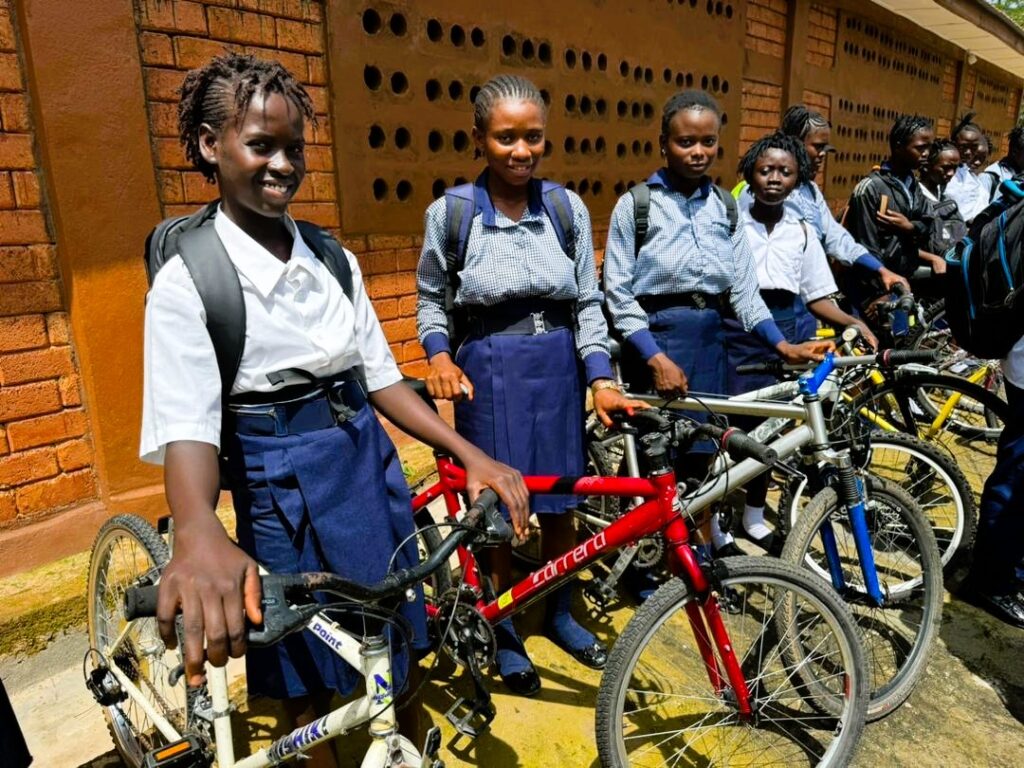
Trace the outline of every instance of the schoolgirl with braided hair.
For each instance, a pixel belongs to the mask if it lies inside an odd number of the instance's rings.
[[[663,108],[660,141],[664,166],[619,199],[611,216],[605,253],[604,274],[607,305],[616,330],[623,336],[623,372],[635,391],[653,390],[671,398],[691,391],[723,395],[729,389],[723,319],[732,312],[744,332],[755,334],[771,352],[793,362],[819,358],[827,345],[790,343],[780,331],[760,295],[754,263],[744,229],[736,223],[736,204],[728,192],[713,184],[709,173],[718,151],[722,112],[715,99],[703,90],[686,90],[670,96]],[[725,556],[742,552],[714,516],[708,532],[716,554]],[[678,470],[691,473],[705,458],[692,457]],[[697,446],[702,454],[711,446]]]
[[[785,205],[798,217],[813,229],[815,235],[821,242],[828,256],[841,264],[854,268],[868,278],[875,277],[887,290],[900,283],[906,285],[905,278],[889,269],[865,248],[856,242],[847,230],[835,218],[814,179],[821,171],[827,155],[835,149],[831,144],[831,124],[824,116],[802,104],[797,104],[788,108],[781,121],[780,132],[799,140],[803,145],[812,167],[811,178],[799,184],[786,199]],[[748,189],[746,181],[741,181],[734,190],[742,208],[749,208],[753,203],[753,198]]]
[[[903,114],[896,119],[888,135],[890,156],[881,166],[859,182],[850,197],[844,224],[855,240],[892,271],[905,275],[912,274],[922,262],[918,252],[928,247],[933,222],[930,207],[915,176],[923,167],[935,136],[932,121],[927,117]],[[886,287],[876,280],[866,279],[863,274],[851,273],[844,289],[857,309],[863,311],[874,301],[887,293]]]
[[[976,159],[986,141],[982,128],[974,121],[975,112],[967,111],[953,127],[949,138],[959,149],[961,162],[953,177],[946,185],[946,194],[956,202],[960,213],[966,222],[970,223],[989,203],[989,189],[987,184],[977,176],[974,168]]]
[[[747,197],[752,202],[740,204],[741,222],[754,262],[760,295],[779,330],[790,343],[797,344],[815,336],[815,317],[839,329],[856,324],[872,346],[878,345],[874,335],[859,321],[841,310],[831,297],[838,291],[823,249],[813,228],[787,200],[797,189],[811,181],[815,169],[801,140],[780,131],[761,138],[748,149],[739,163],[739,172],[747,184]],[[745,332],[737,320],[728,317],[725,321],[725,339],[728,357],[728,394],[733,395],[768,386],[777,380],[771,375],[737,375],[736,366],[764,361],[774,351],[754,334]],[[768,477],[761,476],[747,484],[741,532],[772,555],[781,553],[782,541],[766,523],[764,515]],[[757,419],[736,419],[736,427],[748,430],[757,424]]]
[[[175,645],[175,609],[183,612],[185,670],[190,686],[202,681],[204,644],[209,662],[217,667],[245,652],[245,620],[260,623],[260,587],[256,562],[277,573],[328,571],[371,584],[386,576],[393,551],[413,530],[408,490],[395,449],[377,419],[375,409],[410,434],[460,458],[471,477],[472,496],[487,484],[499,492],[521,530],[526,522],[526,490],[517,472],[496,462],[454,432],[404,384],[365,289],[355,257],[344,251],[353,278],[350,296],[311,249],[287,211],[305,176],[304,127],[314,112],[303,86],[278,63],[230,52],[187,74],[179,108],[181,142],[195,167],[218,186],[220,200],[210,226],[236,269],[245,309],[245,342],[237,373],[224,403],[217,359],[196,286],[181,257],[173,254],[153,279],[145,314],[145,377],[141,453],[144,460],[163,465],[168,503],[175,521],[175,551],[160,580],[158,619],[165,644]],[[355,673],[305,631],[267,649],[251,649],[246,655],[248,691],[284,700],[286,710],[296,723],[309,722],[334,692],[349,693],[356,681]],[[237,526],[238,545],[229,539],[214,512],[219,490],[218,452],[225,448]],[[402,607],[419,647],[427,641],[422,599]],[[315,767],[335,764],[328,747],[310,753]],[[415,544],[397,553],[399,567],[415,562]],[[407,649],[396,649],[396,685],[404,675],[399,656],[411,657]]]
[[[612,381],[606,324],[601,310],[588,209],[576,194],[536,177],[545,149],[546,104],[535,84],[517,75],[498,75],[483,85],[475,98],[472,136],[485,167],[474,183],[450,189],[426,210],[424,242],[417,272],[419,336],[429,360],[428,389],[434,398],[453,400],[456,430],[475,445],[526,474],[578,476],[584,472],[584,405],[586,386],[591,385],[596,413],[609,425],[608,412],[631,407]],[[602,668],[608,656],[605,647],[570,615],[571,584],[549,597],[545,625],[548,636],[587,667]],[[541,523],[543,557],[550,561],[576,545],[571,511],[577,500],[569,495],[534,496],[530,507]],[[533,695],[541,688],[539,678],[510,619],[496,626],[498,671],[509,690],[522,695]],[[489,552],[491,576],[498,591],[510,585],[510,546]],[[449,224],[457,218],[466,226],[451,234]],[[462,251],[451,265],[446,257],[452,251]]]

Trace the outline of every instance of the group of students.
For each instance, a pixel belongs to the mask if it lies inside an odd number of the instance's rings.
[[[613,210],[599,285],[589,213],[578,195],[537,177],[545,146],[546,108],[541,92],[526,78],[503,74],[482,85],[474,101],[473,138],[484,168],[474,183],[450,191],[427,209],[417,279],[419,336],[428,357],[427,389],[434,398],[454,401],[455,429],[439,418],[402,381],[350,252],[351,299],[311,250],[286,210],[304,176],[303,127],[313,116],[309,97],[294,77],[277,63],[227,53],[186,76],[179,111],[181,138],[190,161],[220,188],[220,203],[213,225],[239,275],[246,316],[245,346],[235,379],[223,394],[215,353],[193,280],[181,258],[171,258],[153,280],[146,307],[144,405],[141,456],[164,466],[168,503],[175,518],[175,552],[161,579],[158,617],[164,640],[175,645],[174,610],[183,611],[187,681],[200,683],[204,653],[214,665],[243,653],[245,620],[260,622],[256,560],[273,572],[328,570],[370,582],[384,576],[393,550],[414,530],[408,494],[396,453],[373,411],[466,466],[471,497],[488,485],[497,491],[517,533],[526,534],[530,512],[539,518],[545,558],[573,547],[572,496],[527,496],[522,474],[581,475],[585,467],[584,411],[588,387],[596,414],[608,425],[614,413],[644,406],[625,397],[611,375],[609,334],[623,339],[623,372],[633,392],[738,394],[762,383],[732,375],[736,364],[777,355],[792,363],[821,359],[829,343],[811,340],[816,318],[833,325],[858,324],[873,344],[872,331],[832,299],[837,289],[826,253],[876,295],[903,281],[911,245],[924,237],[925,219],[913,217],[922,194],[913,173],[928,155],[934,138],[924,123],[902,117],[890,138],[892,157],[879,173],[890,188],[887,211],[868,199],[874,188],[855,191],[846,228],[837,223],[813,180],[830,148],[829,121],[800,105],[787,111],[780,130],[754,143],[739,165],[746,185],[734,197],[710,180],[722,123],[719,105],[704,91],[684,91],[669,98],[662,113],[660,144],[664,165],[620,199]],[[295,723],[309,722],[333,690],[348,693],[356,681],[315,639],[294,635],[275,647],[247,653],[248,690],[283,699]],[[584,665],[600,669],[608,656],[605,647],[570,615],[572,593],[567,586],[547,599],[545,634]],[[535,694],[541,682],[511,620],[497,626],[497,669],[509,690]],[[770,551],[779,545],[764,519],[765,487],[748,487],[741,532]],[[226,453],[239,542],[231,542],[213,512],[219,489],[218,453]],[[509,584],[509,547],[489,553],[490,585],[499,592]],[[731,535],[712,520],[708,533],[717,556],[737,553]],[[420,644],[426,640],[422,600],[403,606]],[[299,369],[312,381],[282,387],[278,372]],[[314,753],[312,765],[331,765],[331,755]],[[407,545],[398,565],[416,557]]]

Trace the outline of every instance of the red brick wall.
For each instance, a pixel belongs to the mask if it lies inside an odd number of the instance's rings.
[[[745,47],[774,57],[781,58],[785,57],[786,24],[788,8],[788,0],[749,0],[747,6]]]
[[[812,5],[810,9],[808,39],[805,51],[805,61],[809,64],[828,69],[833,67],[835,59],[838,21],[836,9],[818,5]]]
[[[744,79],[742,86],[740,142],[740,157],[756,140],[779,127],[782,111],[782,90],[781,86]]]
[[[48,225],[34,150],[34,139],[10,0],[0,0],[0,529],[96,496],[93,455],[60,285],[54,239]]]
[[[415,333],[415,267],[419,252],[419,238],[342,233],[339,229],[335,167],[330,127],[322,0],[134,0],[161,205],[166,216],[188,213],[216,196],[216,186],[208,183],[188,163],[178,140],[176,108],[179,88],[186,72],[229,48],[280,61],[306,86],[315,106],[318,124],[307,126],[307,177],[290,209],[294,216],[316,222],[340,236],[345,245],[358,255],[368,288],[396,359],[407,372],[415,373],[424,358]]]

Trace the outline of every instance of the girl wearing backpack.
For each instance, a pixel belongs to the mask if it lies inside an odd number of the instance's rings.
[[[856,326],[872,347],[877,347],[877,340],[865,325],[839,308],[831,297],[838,291],[824,251],[811,226],[785,204],[789,196],[812,178],[813,168],[802,143],[778,131],[755,142],[740,161],[739,170],[747,184],[752,203],[740,206],[740,220],[752,254],[761,297],[787,341],[797,344],[812,337],[816,330],[815,316],[836,328]],[[729,394],[734,395],[771,385],[777,379],[771,375],[740,375],[735,372],[738,365],[763,362],[773,352],[758,335],[746,332],[735,318],[727,318],[725,323],[728,358],[727,373]],[[762,475],[746,485],[746,497],[741,526],[747,537],[771,554],[780,554],[782,542],[765,523],[764,510],[767,491],[767,475]],[[733,420],[740,429],[751,429],[760,421],[754,417]]]
[[[417,271],[419,336],[429,358],[428,390],[434,398],[455,400],[455,425],[460,434],[490,454],[528,474],[582,475],[584,470],[584,399],[586,382],[591,385],[596,413],[609,425],[608,411],[631,408],[612,380],[605,321],[601,311],[588,211],[576,194],[534,178],[545,147],[546,106],[536,85],[519,76],[501,75],[485,83],[474,102],[473,138],[487,166],[472,186],[453,189],[426,210],[423,248]],[[549,598],[545,630],[551,639],[588,667],[602,668],[608,655],[604,646],[570,616],[571,588],[569,584]],[[531,498],[531,508],[541,520],[543,558],[556,558],[577,544],[571,511],[576,497],[547,495]],[[538,692],[541,683],[510,620],[496,626],[499,672],[509,689],[525,696]],[[510,546],[493,551],[489,568],[498,593],[510,583]]]
[[[745,234],[736,221],[736,204],[730,194],[713,184],[708,175],[718,148],[722,112],[714,98],[704,91],[690,90],[673,95],[663,107],[660,142],[665,166],[618,200],[611,217],[603,266],[607,303],[616,330],[623,336],[623,371],[634,387],[672,397],[686,394],[688,390],[716,394],[728,392],[723,317],[733,312],[744,330],[754,333],[786,361],[819,360],[830,345],[825,341],[795,345],[786,340],[759,294],[755,268]],[[712,545],[720,555],[740,553],[730,536],[721,531],[713,519],[711,531]]]
[[[960,164],[960,152],[952,141],[940,139],[934,142],[928,153],[925,166],[920,175],[921,192],[931,205],[933,221],[928,247],[920,252],[919,257],[928,263],[934,274],[945,274],[946,266],[943,254],[966,236],[967,227],[959,211],[956,201],[947,194],[946,187],[955,175]]]
[[[179,125],[186,156],[219,190],[221,199],[211,226],[234,267],[244,302],[245,344],[234,380],[223,383],[196,282],[180,257],[170,258],[156,275],[147,300],[145,327],[145,378],[141,454],[144,460],[163,464],[168,502],[175,521],[174,553],[161,578],[157,618],[165,644],[175,647],[175,609],[182,611],[187,681],[192,686],[202,681],[204,646],[211,665],[245,654],[245,621],[261,622],[257,560],[272,572],[330,571],[371,584],[386,575],[393,550],[414,530],[407,488],[396,451],[376,418],[374,408],[412,435],[459,458],[469,473],[471,496],[491,485],[510,507],[516,528],[523,530],[527,522],[526,489],[517,471],[495,462],[448,427],[411,389],[404,385],[365,290],[355,257],[345,252],[353,283],[351,296],[312,253],[287,211],[305,175],[303,127],[314,115],[310,98],[299,82],[278,63],[230,53],[188,73],[181,90]],[[349,693],[357,679],[354,672],[305,631],[246,654],[248,692],[281,699],[295,723],[310,722],[334,692]],[[238,546],[229,539],[214,512],[219,493],[218,451],[228,454],[228,476],[237,520]],[[421,600],[403,606],[420,645],[425,641],[425,617]],[[314,767],[335,764],[328,748],[312,753]],[[399,568],[416,560],[415,544],[407,544],[398,557]]]

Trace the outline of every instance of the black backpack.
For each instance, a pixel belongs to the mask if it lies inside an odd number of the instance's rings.
[[[453,355],[465,332],[465,313],[462,308],[455,306],[455,299],[460,283],[459,274],[464,265],[472,222],[477,212],[474,183],[467,183],[445,190],[446,214],[446,238],[445,249],[446,271],[445,311],[448,318],[448,336]],[[576,252],[576,238],[573,209],[565,187],[553,181],[541,180],[541,200],[543,208],[553,225],[561,248],[570,261],[575,262]]]
[[[966,237],[945,254],[947,270],[944,282],[946,318],[956,342],[970,353],[983,358],[1003,358],[1024,334],[1024,301],[1020,300],[1024,279],[1024,190],[1012,179],[1000,184],[1001,199],[987,208],[975,218]]]
[[[940,255],[944,254],[966,236],[968,228],[959,211],[956,201],[951,198],[947,198],[929,205],[934,217],[928,243],[929,252]]]
[[[638,257],[647,235],[649,227],[650,195],[650,187],[645,183],[638,183],[629,190],[634,202],[634,256]],[[718,185],[712,185],[712,188],[725,207],[729,224],[729,232],[730,238],[735,234],[738,224],[738,206],[733,194]]]
[[[244,350],[246,318],[241,286],[237,273],[213,226],[219,200],[215,200],[191,215],[168,218],[157,225],[147,237],[144,256],[148,282],[151,286],[156,274],[166,261],[176,254],[180,255],[193,280],[205,310],[207,328],[214,346],[222,387],[222,402],[226,405]],[[309,222],[296,221],[299,233],[315,255],[339,282],[350,301],[353,297],[353,276],[342,247],[328,232]]]

